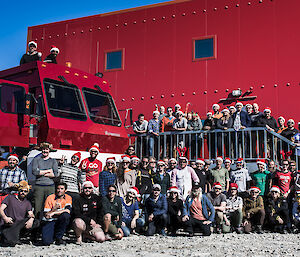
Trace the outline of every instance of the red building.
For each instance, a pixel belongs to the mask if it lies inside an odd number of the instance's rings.
[[[159,4],[53,23],[28,28],[28,41],[35,40],[45,57],[52,44],[56,45],[61,51],[57,59],[60,64],[71,63],[73,67],[92,73],[101,72],[110,83],[112,93],[120,109],[133,108],[135,117],[142,111],[149,117],[155,105],[173,106],[177,102],[184,107],[187,102],[191,103],[190,110],[198,111],[203,118],[212,104],[227,96],[232,90],[240,88],[243,93],[247,92],[256,99],[249,102],[257,102],[262,108],[270,106],[276,119],[279,115],[299,120],[297,106],[299,87],[300,34],[298,33],[300,25],[299,17],[300,0],[178,0]]]

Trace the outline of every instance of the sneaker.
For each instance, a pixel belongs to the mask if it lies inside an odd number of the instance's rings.
[[[256,232],[259,234],[263,234],[262,225],[257,225]]]
[[[236,228],[236,233],[238,234],[242,234],[243,232],[243,230],[241,226],[237,227]]]
[[[56,245],[66,245],[66,241],[65,241],[62,239],[57,239],[56,241]]]
[[[164,228],[163,230],[162,228],[161,233],[162,236],[167,236],[167,234]]]

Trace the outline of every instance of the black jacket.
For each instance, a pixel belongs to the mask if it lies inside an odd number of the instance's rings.
[[[119,228],[121,227],[122,215],[122,202],[120,197],[116,195],[114,199],[111,203],[107,196],[106,196],[102,198],[102,199],[103,215],[108,214],[108,213],[112,215],[112,220],[115,220],[116,217],[119,216],[119,220],[117,222],[117,227]]]
[[[23,55],[20,61],[20,65],[27,63],[33,62],[36,61],[41,61],[41,54],[37,52],[35,54],[31,55],[30,55],[27,53]]]
[[[271,116],[270,119],[267,119],[266,116],[262,115],[264,116],[259,117],[257,121],[257,126],[260,127],[266,127],[266,125],[267,125],[273,129],[274,129],[276,133],[278,130],[278,126],[276,121],[274,117]]]
[[[56,57],[56,55],[55,55],[51,53],[52,54],[50,54],[45,58],[44,62],[57,64]]]

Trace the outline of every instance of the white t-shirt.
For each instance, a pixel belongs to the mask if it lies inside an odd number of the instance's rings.
[[[238,186],[238,192],[245,192],[247,188],[247,181],[251,181],[252,180],[247,169],[243,168],[242,168],[240,169],[239,169],[231,171],[230,178],[231,182],[236,183]]]

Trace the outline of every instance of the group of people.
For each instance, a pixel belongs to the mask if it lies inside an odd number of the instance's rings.
[[[185,157],[157,160],[153,157],[144,157],[140,160],[135,154],[134,146],[129,146],[126,152],[117,163],[114,157],[107,158],[104,167],[97,157],[101,150],[96,142],[90,149],[88,158],[81,160],[80,152],[74,154],[69,163],[63,156],[59,161],[48,156],[53,146],[49,143],[42,143],[40,147],[41,153],[32,160],[32,172],[36,178],[32,194],[32,186],[28,185],[26,173],[19,166],[19,157],[12,153],[8,158],[8,166],[0,170],[1,194],[0,221],[1,243],[13,246],[20,242],[20,236],[31,235],[33,240],[41,240],[44,246],[54,242],[59,245],[65,244],[64,235],[73,231],[75,235],[75,242],[79,245],[84,241],[93,241],[102,242],[115,239],[119,240],[132,234],[151,236],[155,234],[175,236],[179,233],[188,233],[189,237],[199,232],[204,236],[208,236],[212,233],[229,233],[234,231],[240,234],[253,232],[262,233],[266,229],[282,233],[300,231],[300,174],[294,161],[283,160],[280,168],[272,161],[266,164],[265,160],[257,160],[257,171],[249,173],[242,158],[237,159],[233,170],[233,161],[228,158],[217,157],[215,165],[209,160],[200,159],[190,161]]]
[[[263,152],[268,150],[264,148],[264,133],[246,132],[245,134],[246,148],[242,142],[242,136],[239,132],[246,128],[257,127],[265,128],[269,131],[275,132],[295,143],[295,148],[293,153],[288,153],[288,146],[283,142],[283,147],[277,155],[283,156],[287,155],[300,156],[300,135],[299,131],[300,127],[300,121],[298,124],[299,129],[295,129],[295,120],[290,119],[286,122],[284,117],[280,116],[277,121],[271,114],[271,108],[267,107],[260,113],[258,103],[248,103],[244,106],[242,102],[237,102],[236,104],[220,110],[220,104],[213,104],[212,111],[207,111],[207,116],[205,120],[201,120],[197,112],[183,111],[180,105],[176,104],[173,108],[168,106],[165,113],[165,106],[157,107],[153,114],[153,118],[148,122],[143,114],[138,114],[138,120],[133,123],[133,130],[137,135],[148,134],[148,151],[144,152],[150,156],[154,155],[154,145],[158,140],[159,134],[163,132],[174,131],[180,132],[185,131],[211,131],[218,130],[225,131],[229,129],[233,129],[238,132],[237,139],[242,148],[245,147],[246,156],[256,158],[263,156]],[[211,135],[208,145],[212,158],[216,157],[215,153],[222,155],[224,147],[224,156],[232,156],[236,153],[230,154],[230,141],[234,150],[237,146],[234,143],[236,136],[228,133],[216,133],[216,135]],[[271,142],[272,138],[268,136],[267,140],[269,147],[268,155],[272,157],[273,146],[277,142]],[[200,136],[198,145],[202,145],[204,138]],[[188,136],[185,141],[189,141]],[[257,148],[257,142],[259,142],[259,146]],[[202,151],[200,147],[198,152]],[[252,151],[252,156],[249,155]],[[252,146],[250,151],[250,145]]]

